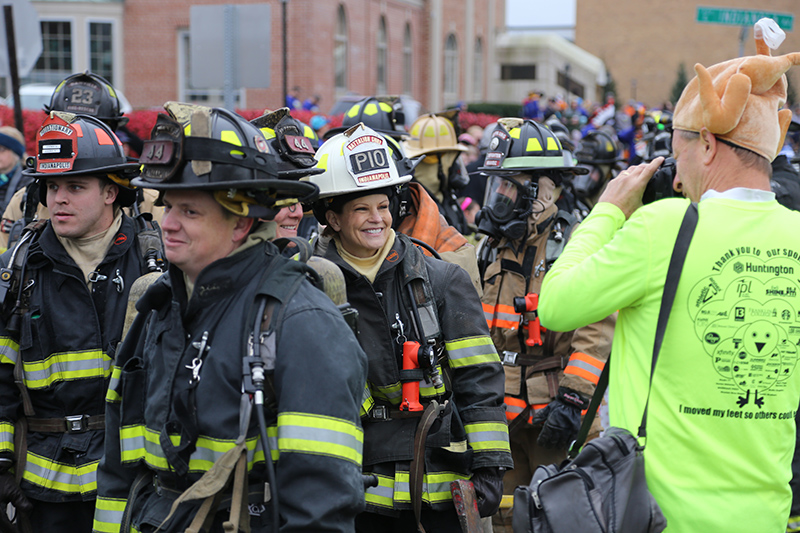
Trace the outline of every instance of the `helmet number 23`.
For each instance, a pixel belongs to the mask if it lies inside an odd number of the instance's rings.
[[[90,89],[72,88],[71,103],[89,104],[93,104],[93,99],[94,91]]]

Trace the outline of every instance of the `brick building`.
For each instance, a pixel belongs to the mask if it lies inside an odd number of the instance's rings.
[[[741,27],[696,22],[698,5],[794,14],[794,30],[786,32],[786,40],[773,55],[800,51],[800,3],[796,0],[770,0],[759,2],[751,0],[673,0],[666,2],[659,0],[577,0],[576,13],[575,44],[603,60],[616,84],[618,100],[625,101],[631,97],[654,107],[669,99],[680,64],[684,64],[689,79],[694,76],[693,64],[700,63],[706,66],[739,56]],[[743,49],[745,55],[755,54],[752,27],[748,27]],[[800,75],[789,70],[790,83],[800,90]]]
[[[488,100],[495,38],[505,27],[505,0],[287,0],[288,87],[300,86],[302,99],[318,93],[322,111],[327,112],[337,99],[347,94],[407,94],[434,111],[461,100]],[[190,9],[192,5],[220,5],[223,0],[130,0],[54,1],[33,1],[42,18],[45,53],[29,80],[53,83],[74,71],[92,68],[107,77],[124,92],[134,108],[158,107],[168,100],[196,101],[222,106],[222,80],[218,89],[196,89],[191,86],[189,72]],[[270,4],[271,57],[249,68],[270,68],[270,88],[238,90],[239,106],[251,108],[280,107],[283,94],[281,0],[235,0],[234,4]]]

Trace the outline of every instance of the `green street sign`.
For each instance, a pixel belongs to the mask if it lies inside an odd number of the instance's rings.
[[[786,13],[775,13],[763,11],[737,9],[729,8],[703,7],[700,5],[697,9],[697,22],[711,24],[716,24],[742,26],[752,26],[760,19],[765,17],[770,18],[776,21],[780,28],[786,31],[792,31],[793,25],[794,15]]]

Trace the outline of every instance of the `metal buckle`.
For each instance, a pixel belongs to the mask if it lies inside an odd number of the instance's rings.
[[[66,429],[66,433],[82,433],[88,431],[88,425],[89,415],[71,415],[65,417]]]
[[[502,364],[506,366],[518,366],[516,362],[517,358],[519,354],[516,352],[506,351],[502,351]]]
[[[370,413],[370,417],[377,420],[388,420],[390,419],[389,415],[389,411],[386,405],[375,405]]]
[[[92,283],[96,283],[100,281],[104,281],[108,279],[108,276],[100,274],[100,273],[96,271],[93,271],[89,273],[88,277],[88,281]]]

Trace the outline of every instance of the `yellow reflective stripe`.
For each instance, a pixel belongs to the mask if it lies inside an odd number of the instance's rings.
[[[25,383],[28,388],[35,389],[45,388],[59,381],[68,381],[100,377],[104,378],[110,376],[111,358],[100,350],[91,350],[82,352],[67,352],[53,354],[43,361],[29,362],[23,362],[25,375]]]
[[[424,474],[423,478],[422,501],[430,504],[450,501],[452,497],[450,486],[450,482],[462,479],[468,479],[468,477],[452,472],[435,472]],[[396,471],[394,487],[394,501],[397,503],[406,503],[410,502],[410,472]]]
[[[13,424],[9,422],[0,422],[0,451],[14,452],[14,441],[15,429]]]
[[[800,532],[800,516],[790,516],[788,522],[787,529],[787,533],[791,533]]]
[[[393,384],[385,386],[378,386],[372,383],[371,386],[372,396],[377,399],[385,400],[395,405],[399,405],[402,395],[402,386],[399,381]]]
[[[121,459],[123,463],[134,463],[141,460],[153,468],[160,470],[170,470],[169,464],[160,445],[160,437],[159,433],[142,425],[120,427],[120,445]],[[214,462],[226,452],[235,446],[235,439],[218,439],[205,436],[201,436],[197,439],[195,451],[191,454],[189,462],[189,470],[195,472],[204,472],[210,469]],[[248,468],[252,468],[255,463],[264,462],[264,451],[258,444],[259,438],[255,436],[247,439],[248,461]],[[268,434],[273,461],[277,461],[279,456],[277,438],[277,426],[268,427]],[[171,443],[177,447],[180,443],[180,435],[170,435]]]
[[[13,338],[2,336],[0,339],[0,363],[15,364],[18,359],[19,349],[19,345]]]
[[[360,410],[360,416],[366,416],[374,406],[375,403],[370,391],[369,384],[365,383],[364,391],[362,393],[362,402]]]
[[[96,506],[93,523],[93,531],[104,533],[116,533],[120,531],[120,527],[127,502],[127,499],[113,499],[102,497],[98,497],[96,501]]]
[[[23,479],[35,485],[56,491],[71,494],[88,494],[97,491],[96,471],[99,460],[78,466],[63,464],[35,454],[29,451],[26,457],[26,464]]]
[[[471,448],[477,452],[494,451],[510,451],[508,432],[507,424],[502,422],[479,422],[477,423],[468,423],[464,425],[468,440]]]
[[[446,348],[451,367],[455,368],[487,363],[500,363],[500,361],[491,338],[487,336],[479,336],[470,338],[461,339],[445,343]]]
[[[121,373],[121,369],[115,365],[112,369],[111,377],[107,391],[105,399],[107,403],[118,403],[122,400],[117,390],[120,382]]]
[[[393,498],[394,492],[394,479],[391,477],[381,475],[377,475],[378,481],[378,487],[368,487],[365,492],[365,501],[369,504],[390,509],[394,507],[394,502]]]
[[[349,421],[332,417],[306,413],[287,412],[278,414],[278,447],[282,453],[289,452],[328,456],[350,461],[360,465],[362,460],[363,440],[363,431],[359,426]]]

